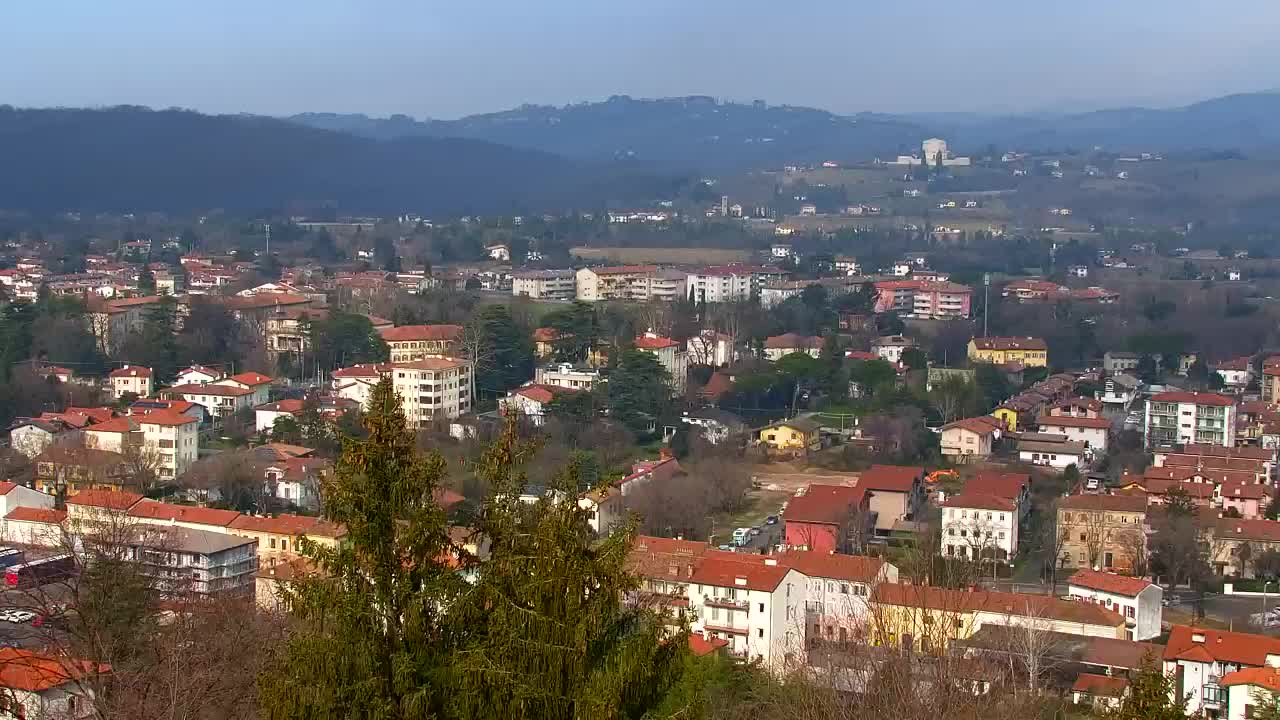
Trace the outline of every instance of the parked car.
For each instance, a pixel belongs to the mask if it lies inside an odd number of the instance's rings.
[[[773,525],[778,523],[778,515],[768,515],[765,521],[767,525]]]
[[[755,537],[761,534],[761,529],[758,527],[752,527],[749,532],[750,537]]]

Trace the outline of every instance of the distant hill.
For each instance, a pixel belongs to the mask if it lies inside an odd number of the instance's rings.
[[[415,212],[454,214],[535,210],[546,207],[585,206],[611,199],[625,201],[670,194],[671,178],[634,173],[625,168],[590,166],[536,150],[517,149],[479,140],[407,136],[381,140],[308,127],[281,120],[250,116],[212,116],[182,111],[155,111],[131,106],[100,110],[58,109],[31,110],[0,106],[0,206],[33,210],[193,211],[217,208],[254,211],[272,209],[304,211],[329,203],[346,212]]]
[[[702,169],[773,166],[829,160],[849,160],[891,154],[918,144],[926,132],[917,125],[896,118],[881,116],[842,116],[811,108],[754,104],[719,103],[707,96],[643,100],[617,95],[604,102],[576,104],[564,107],[526,106],[503,112],[471,116],[453,121],[415,121],[404,116],[376,120],[362,115],[302,114],[288,119],[310,126],[352,132],[375,138],[414,136],[455,137],[478,139],[549,152],[572,158],[593,160],[627,158],[650,167]]]
[[[1070,115],[1038,114],[1003,116],[945,112],[898,115],[873,113],[845,116],[805,107],[720,103],[707,96],[643,100],[621,96],[598,102],[559,107],[527,106],[503,112],[471,116],[453,121],[417,121],[403,115],[379,120],[361,115],[310,113],[289,118],[297,123],[382,139],[412,136],[472,138],[549,152],[579,159],[630,158],[655,167],[708,169],[777,166],[787,163],[860,160],[889,156],[918,147],[921,140],[934,135],[946,137],[957,150],[975,152],[987,145],[1030,150],[1103,147],[1118,150],[1256,149],[1280,146],[1280,92],[1228,96],[1176,109],[1123,108]]]

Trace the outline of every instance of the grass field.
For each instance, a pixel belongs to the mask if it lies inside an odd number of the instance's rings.
[[[752,256],[752,251],[744,249],[637,247],[574,247],[570,251],[573,256],[586,260],[606,260],[628,264],[662,263],[667,264],[722,264],[749,260]]]

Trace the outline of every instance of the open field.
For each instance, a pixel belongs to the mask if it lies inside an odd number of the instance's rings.
[[[750,260],[754,253],[748,249],[639,247],[573,247],[569,252],[574,256],[588,261],[595,260],[606,260],[629,264],[656,263],[669,264],[723,264]]]

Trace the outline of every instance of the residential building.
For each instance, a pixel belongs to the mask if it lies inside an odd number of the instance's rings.
[[[1208,470],[1252,473],[1259,484],[1270,484],[1275,470],[1276,458],[1276,449],[1263,447],[1230,447],[1202,444],[1187,444],[1173,448],[1158,448],[1153,451],[1153,466],[1158,467],[1176,467]]]
[[[321,546],[335,549],[346,536],[345,528],[320,518],[290,514],[258,515],[246,515],[240,514],[227,527],[227,531],[231,534],[256,540],[260,565],[272,566],[280,562],[302,557],[299,543],[304,537]]]
[[[18,418],[10,428],[10,445],[12,449],[28,458],[33,458],[39,455],[52,445],[71,445],[78,444],[83,436],[83,426],[74,425],[62,418]]]
[[[726,367],[739,360],[739,354],[730,336],[711,330],[705,330],[698,335],[690,338],[686,342],[686,350],[690,359],[690,363],[696,365],[708,365],[714,367]],[[769,351],[766,340],[766,356]]]
[[[575,281],[576,289],[576,299],[586,302],[593,302],[605,300],[648,300],[650,279],[659,271],[655,265],[630,265],[626,266],[583,268],[576,271]]]
[[[1109,351],[1103,354],[1103,367],[1105,374],[1110,375],[1132,372],[1137,369],[1141,359],[1137,353],[1122,351]]]
[[[1093,450],[1097,456],[1106,452],[1112,421],[1099,417],[1083,417],[1071,415],[1046,415],[1039,418],[1037,422],[1041,432],[1065,436],[1070,441],[1083,443],[1086,448]]]
[[[401,397],[405,414],[410,428],[417,428],[436,418],[455,418],[470,411],[472,406],[472,363],[468,360],[437,356],[424,358],[416,361],[394,363],[393,383],[396,391]]]
[[[309,325],[326,319],[329,315],[328,308],[319,308],[302,305],[278,307],[261,322],[265,347],[269,356],[278,363],[281,355],[292,356],[295,360],[310,349],[310,338]],[[370,318],[374,323],[374,330],[381,330],[375,318]]]
[[[1280,405],[1280,365],[1272,365],[1263,368],[1262,389],[1262,396],[1265,401],[1272,405]]]
[[[144,525],[162,527],[175,527],[221,533],[227,533],[230,525],[241,514],[236,511],[196,506],[167,503],[145,498],[130,507],[125,514],[132,525]]]
[[[126,394],[131,394],[136,397],[145,397],[151,395],[154,390],[153,372],[150,368],[126,365],[114,370],[109,374],[114,398],[118,400]]]
[[[391,363],[411,362],[423,359],[430,356],[447,354],[454,350],[462,338],[464,330],[460,325],[409,325],[389,328],[380,332],[381,337],[389,345]]]
[[[0,523],[0,537],[4,543],[40,547],[62,547],[65,539],[64,526],[67,515],[67,511],[48,508],[17,507],[5,515]]]
[[[389,363],[359,364],[349,367],[336,370],[331,374],[331,387],[338,397],[354,401],[362,408],[367,408],[373,388],[382,378],[391,376],[395,368]]]
[[[769,451],[784,454],[800,455],[820,449],[821,445],[820,425],[812,420],[801,418],[796,418],[769,425],[754,432],[759,444],[766,447]]]
[[[949,282],[913,278],[912,279],[879,281],[875,283],[876,295],[875,312],[893,312],[901,316],[920,319],[956,319],[970,317],[972,289],[967,286]]]
[[[920,585],[881,583],[873,589],[870,600],[872,608],[870,634],[873,644],[914,650],[929,654],[941,654],[955,641],[968,639],[986,626],[1008,627],[1026,632],[1050,632],[1089,637],[1123,639],[1125,627],[1123,616],[1099,606],[1040,595],[974,590],[959,590]]]
[[[687,385],[688,363],[688,355],[678,342],[651,332],[647,332],[635,338],[634,345],[637,350],[652,353],[668,374],[672,394],[678,397],[684,395]]]
[[[140,494],[124,491],[91,490],[83,491],[67,498],[65,505],[68,528],[75,534],[94,534],[119,528],[128,524],[126,516],[129,509],[144,498]]]
[[[95,686],[108,680],[112,669],[110,665],[101,665],[85,660],[68,659],[63,652],[48,653],[16,647],[0,647],[0,712],[5,718],[34,719],[82,720],[99,716],[95,708]]]
[[[170,387],[162,391],[162,396],[182,400],[201,406],[209,416],[219,422],[234,413],[254,407],[253,398],[262,396],[253,390],[237,385],[218,382],[202,385],[187,384]]]
[[[126,560],[136,563],[155,588],[164,595],[227,598],[253,597],[255,592],[255,574],[258,568],[257,539],[179,526],[143,525],[127,528],[127,537],[113,542],[122,548]]]
[[[692,631],[705,637],[729,641],[728,651],[731,656],[757,662],[776,672],[781,672],[805,661],[805,614],[808,580],[800,571],[780,564],[776,557],[709,551],[697,565],[687,586]]]
[[[1101,605],[1122,615],[1126,622],[1126,639],[1139,641],[1154,638],[1161,634],[1163,589],[1145,578],[1131,577],[1086,568],[1076,571],[1068,581],[1068,594],[1070,598]]]
[[[1259,697],[1273,700],[1280,695],[1280,669],[1273,666],[1254,668],[1247,668],[1228,673],[1222,676],[1217,684],[1227,692],[1225,714],[1219,715],[1227,720],[1252,720],[1266,715],[1260,715],[1261,707],[1258,702]]]
[[[561,269],[557,270],[535,270],[516,272],[512,274],[512,291],[514,296],[536,299],[563,300],[573,300],[576,295],[576,273],[571,269]]]
[[[1063,470],[1069,466],[1074,465],[1079,469],[1087,467],[1093,456],[1092,452],[1083,442],[1069,441],[1066,436],[1038,433],[1022,433],[1015,442],[1015,448],[1020,461],[1035,465]]]
[[[79,444],[51,445],[32,460],[35,469],[34,480],[35,490],[53,496],[64,492],[69,496],[88,489],[107,489],[122,490],[134,482],[125,456],[120,453],[89,448]]]
[[[762,269],[758,267],[736,264],[717,266],[710,266],[689,272],[686,279],[687,297],[692,297],[695,301],[711,303],[740,301],[749,299],[758,289],[760,282],[758,278]],[[768,274],[775,274],[776,270],[768,269]]]
[[[1163,655],[1163,672],[1174,679],[1170,701],[1186,700],[1185,710],[1193,716],[1222,717],[1229,708],[1228,691],[1221,682],[1239,671],[1259,668],[1273,670],[1280,666],[1280,638],[1253,634],[1174,624],[1170,631]],[[1251,674],[1230,678],[1233,683],[1252,678]]]
[[[1280,551],[1280,521],[1220,517],[1214,520],[1208,536],[1211,564],[1219,575],[1236,575],[1243,578],[1258,577],[1253,559],[1268,551]]]
[[[1048,366],[1047,345],[1043,339],[1028,337],[982,337],[971,339],[968,346],[968,358],[972,361],[993,363],[999,365],[1016,362],[1028,367],[1044,367]]]
[[[856,639],[863,639],[869,620],[869,599],[872,589],[880,583],[897,583],[899,575],[897,567],[879,558],[808,551],[789,551],[774,556],[780,565],[797,570],[807,578],[805,610],[805,635],[811,649],[820,641],[844,644]]]
[[[1219,362],[1210,366],[1211,371],[1218,373],[1222,378],[1227,388],[1240,389],[1247,387],[1254,377],[1253,372],[1252,359],[1249,355]]]
[[[19,508],[50,509],[54,507],[55,497],[10,481],[0,481],[0,518]]]
[[[282,418],[288,418],[296,420],[300,415],[305,403],[300,399],[286,399],[279,401],[260,405],[254,408],[255,418],[255,430],[260,433],[271,433],[276,421]]]
[[[821,336],[806,336],[793,333],[784,333],[786,334],[766,338],[763,345],[765,358],[771,361],[776,361],[787,355],[795,353],[803,353],[815,358],[820,356],[824,341]]]
[[[991,455],[995,442],[999,440],[1005,428],[1004,423],[992,416],[981,416],[958,420],[943,426],[940,433],[940,452],[952,462],[971,462],[983,460]]]
[[[547,327],[540,327],[534,329],[531,335],[534,345],[535,357],[541,359],[549,358],[556,353],[556,343],[560,338],[559,332],[555,328]]]
[[[143,463],[161,479],[171,480],[184,474],[198,458],[198,421],[189,415],[170,411],[158,411],[147,414],[117,418],[92,426],[86,430],[84,446],[90,449],[116,453]]]
[[[885,465],[877,464],[862,472],[856,482],[869,496],[869,509],[875,517],[874,527],[876,536],[888,536],[900,522],[916,520],[925,501],[924,482],[924,470],[920,467]]]
[[[628,553],[626,569],[637,577],[640,582],[634,598],[657,609],[671,611],[674,619],[689,619],[689,586],[695,567],[714,548],[705,542],[637,535]]]
[[[263,467],[263,476],[267,492],[272,496],[290,505],[309,511],[317,511],[320,507],[320,486],[322,479],[332,471],[333,463],[327,459],[313,457],[309,451],[300,455],[291,455],[287,453],[277,453],[276,457]]]
[[[870,510],[870,499],[865,489],[854,485],[811,484],[790,499],[783,513],[785,546],[794,550],[807,550],[825,554],[858,552],[865,544],[866,540],[874,531],[875,519]]]
[[[152,305],[161,301],[160,295],[103,300],[89,299],[86,308],[90,329],[94,335],[100,351],[112,356],[119,351],[121,345],[127,336],[141,329],[148,309]],[[181,302],[178,309],[181,318]]]
[[[500,412],[504,415],[515,413],[527,419],[535,426],[542,426],[550,403],[558,397],[573,395],[580,391],[553,385],[529,383],[508,392],[507,396],[498,400]]]
[[[1109,376],[1104,383],[1104,390],[1101,399],[1104,405],[1117,406],[1125,411],[1136,400],[1141,382],[1137,377],[1123,373]]]
[[[1214,393],[1172,391],[1154,394],[1147,399],[1144,423],[1144,439],[1147,447],[1160,447],[1178,444],[1203,444],[1230,447],[1235,446],[1236,416],[1236,400],[1228,396]]]
[[[199,365],[192,365],[178,372],[175,378],[174,383],[178,385],[187,384],[193,384],[197,385],[210,383],[225,377],[225,373],[219,370]]]
[[[1031,476],[1026,473],[1013,473],[990,471],[979,471],[976,475],[968,480],[963,486],[961,494],[989,495],[1008,501],[1014,505],[1019,523],[1026,518],[1032,508],[1031,497]]]
[[[879,358],[896,365],[901,363],[903,354],[908,350],[917,346],[913,338],[897,335],[895,336],[884,336],[879,338],[872,343],[872,350]]]
[[[682,423],[699,428],[703,439],[714,445],[741,437],[748,427],[741,417],[729,412],[713,407],[689,411],[683,411],[680,419]]]
[[[599,369],[567,363],[554,363],[536,368],[534,382],[540,385],[549,385],[578,390],[591,390],[601,381],[602,377]]]
[[[1057,512],[1057,526],[1062,536],[1059,560],[1059,567],[1092,567],[1129,573],[1145,555],[1146,534],[1145,529],[1147,502],[1145,498],[1120,495],[1071,495],[1059,501]]]
[[[1009,562],[1016,556],[1018,548],[1019,515],[1016,503],[1005,498],[973,492],[963,492],[942,502],[941,545],[945,556],[967,558],[975,560]]]

